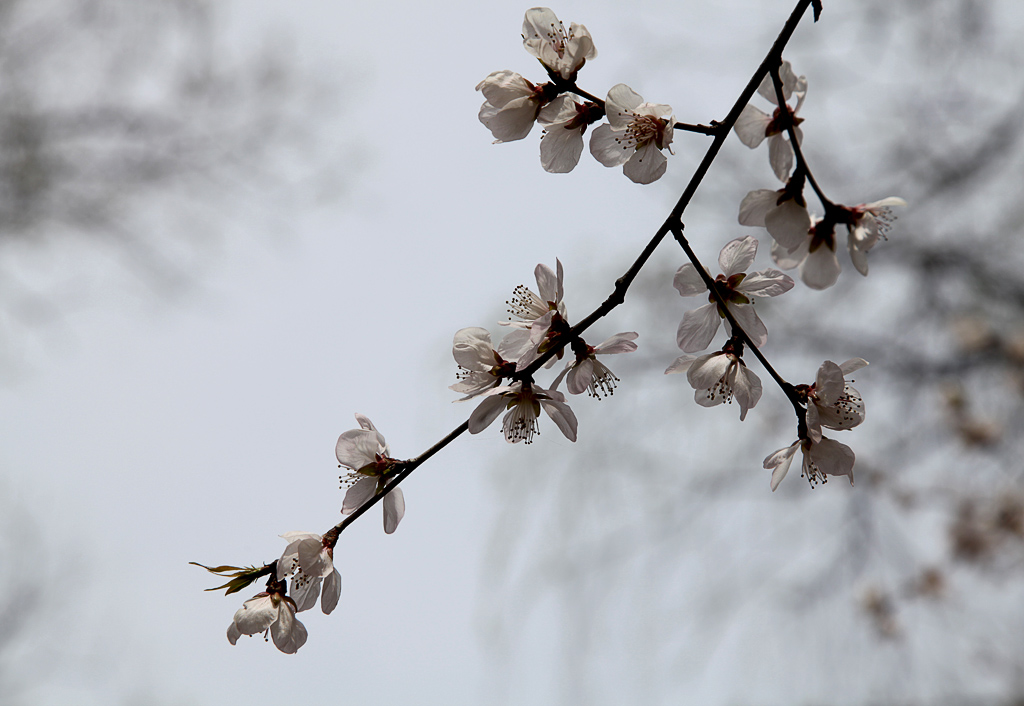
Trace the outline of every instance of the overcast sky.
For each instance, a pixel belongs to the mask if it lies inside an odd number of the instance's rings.
[[[496,146],[476,117],[482,98],[472,88],[491,71],[510,68],[538,81],[544,77],[518,38],[525,4],[238,0],[219,17],[234,49],[281,42],[303,70],[338,93],[337,110],[309,117],[320,131],[347,146],[338,181],[314,185],[316,206],[254,195],[252,210],[270,217],[234,216],[224,225],[227,245],[187,294],[168,304],[113,283],[96,302],[40,336],[44,350],[0,388],[4,495],[32,519],[44,550],[17,562],[40,567],[56,603],[37,632],[59,646],[45,648],[55,661],[26,699],[35,704],[108,704],[135,694],[158,703],[217,704],[305,699],[350,704],[475,704],[492,702],[494,684],[516,683],[520,702],[551,703],[558,685],[524,674],[500,674],[477,620],[484,541],[501,501],[488,478],[495,460],[512,454],[524,464],[544,464],[545,447],[569,445],[547,424],[533,447],[508,447],[496,429],[458,440],[404,484],[408,512],[395,535],[385,536],[375,509],[344,534],[334,554],[344,585],[335,614],[302,613],[311,637],[296,656],[286,656],[256,637],[229,646],[224,634],[234,612],[255,589],[230,597],[201,591],[217,580],[186,562],[242,565],[269,562],[285,547],[278,534],[295,530],[323,532],[341,518],[334,441],[354,425],[353,412],[369,415],[400,458],[415,456],[466,419],[472,407],[452,404],[451,334],[466,325],[492,328],[515,284],[533,285],[533,267],[562,258],[569,288],[583,283],[593,269],[623,271],[660,223],[707,143],[703,137],[679,134],[666,179],[643,189],[586,157],[572,176],[545,174],[537,157],[538,130],[523,142]],[[649,100],[671,104],[679,121],[704,122],[724,116],[791,10],[787,2],[673,3],[639,0],[630,3],[574,1],[553,8],[564,21],[588,25],[600,54],[582,73],[580,84],[598,94],[624,81]],[[843,14],[827,5],[821,24],[804,23],[793,43],[797,53],[810,32],[829,33],[828,52],[849,52],[853,39],[839,31]],[[820,108],[824,122],[856,102]],[[713,261],[721,245],[708,242],[699,254]],[[556,640],[534,624],[537,645]],[[745,194],[750,183],[716,187]],[[625,316],[606,331],[630,330]],[[578,304],[577,315],[598,305],[597,299]]]

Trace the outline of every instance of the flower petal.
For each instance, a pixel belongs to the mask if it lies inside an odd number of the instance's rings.
[[[500,395],[492,395],[484,398],[482,402],[478,405],[471,415],[468,422],[468,431],[472,434],[476,434],[483,430],[493,422],[500,414],[506,405],[506,401],[504,397]]]
[[[707,292],[707,286],[692,264],[688,263],[681,266],[677,271],[673,280],[673,285],[682,296],[697,296]]]
[[[785,476],[789,469],[800,442],[798,440],[788,447],[776,451],[766,457],[763,463],[763,468],[772,470],[771,484],[771,490],[774,492]]]
[[[724,275],[729,277],[746,271],[755,259],[758,246],[758,240],[752,236],[746,236],[729,241],[721,250],[718,261]]]
[[[395,487],[384,497],[383,502],[384,530],[386,534],[390,534],[394,532],[404,515],[405,511],[405,504],[403,490],[399,487]]]
[[[798,204],[794,200],[790,199],[767,212],[764,224],[770,235],[784,248],[793,249],[799,246],[801,242],[807,239],[811,226],[811,220],[806,207]]]
[[[344,514],[350,514],[360,507],[376,494],[377,480],[378,479],[368,476],[362,478],[349,488],[346,493],[341,511]]]
[[[667,158],[657,147],[654,142],[650,142],[637,149],[623,167],[623,172],[631,181],[641,184],[649,184],[661,178],[667,170]]]
[[[750,148],[755,148],[765,139],[767,129],[771,121],[770,117],[758,109],[748,104],[743,109],[734,126],[734,131],[742,143]]]
[[[705,350],[710,344],[718,329],[721,319],[716,303],[710,303],[696,309],[686,312],[677,330],[677,344],[682,351],[692,353]]]
[[[321,608],[324,614],[330,614],[338,604],[341,592],[341,577],[336,568],[323,580],[321,604]]]
[[[557,426],[566,438],[573,442],[577,441],[577,429],[578,423],[575,415],[560,393],[549,391],[553,398],[547,399],[541,397],[540,402],[542,407],[549,417],[555,422]],[[552,396],[557,395],[558,399]]]
[[[766,189],[760,189],[749,192],[741,202],[739,214],[739,223],[746,226],[765,227],[765,217],[769,210],[776,207],[779,198],[783,192]]]

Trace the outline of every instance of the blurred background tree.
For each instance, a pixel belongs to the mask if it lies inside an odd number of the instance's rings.
[[[845,258],[839,285],[823,293],[798,286],[779,301],[758,302],[771,336],[765,351],[786,379],[810,384],[821,361],[863,357],[872,363],[853,377],[867,404],[867,423],[851,432],[830,434],[856,451],[855,489],[840,478],[812,492],[794,470],[774,495],[760,461],[796,437],[791,409],[763,372],[765,396],[741,426],[735,406],[697,408],[684,376],[659,376],[678,354],[671,333],[687,307],[669,285],[681,254],[627,300],[629,323],[609,327],[640,331],[640,351],[612,366],[623,382],[610,401],[580,400],[580,444],[549,451],[542,465],[525,466],[509,456],[496,488],[506,510],[492,532],[490,587],[483,610],[499,659],[543,671],[562,688],[565,703],[838,704],[1014,704],[1024,699],[1024,412],[1024,212],[1019,194],[1024,177],[1021,11],[1012,1],[920,0],[826,5],[828,32],[806,32],[786,55],[808,80],[804,150],[828,197],[850,205],[899,194],[909,202],[891,236],[871,253],[871,276],[864,281]],[[729,152],[731,173],[711,172],[713,201],[685,220],[708,262],[726,240],[757,230],[764,262],[771,239],[760,229],[704,224],[704,210],[734,214],[746,190],[774,187],[759,155]],[[553,650],[538,636],[537,623],[557,624],[562,644]],[[610,262],[595,282],[611,282],[623,267]],[[574,293],[584,302],[607,293],[603,287]]]

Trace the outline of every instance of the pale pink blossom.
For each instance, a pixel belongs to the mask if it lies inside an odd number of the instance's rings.
[[[597,359],[597,355],[608,355],[635,351],[638,345],[633,342],[639,335],[635,332],[623,332],[615,335],[595,347],[588,346],[581,341],[578,352],[574,346],[575,357],[558,376],[552,385],[552,390],[556,389],[565,376],[568,389],[571,394],[579,394],[586,392],[597,399],[613,394],[615,388],[619,380],[602,362]]]
[[[775,297],[794,287],[793,279],[776,270],[768,269],[748,274],[744,271],[755,259],[758,243],[752,235],[729,241],[720,252],[719,263],[723,272],[715,280],[716,288],[734,317],[756,346],[761,347],[767,340],[767,329],[754,310],[752,299],[758,297]],[[684,352],[691,353],[706,349],[713,339],[724,316],[700,275],[692,264],[687,263],[677,270],[673,284],[682,297],[697,296],[707,293],[709,303],[685,313],[677,332],[677,343]]]
[[[661,150],[667,150],[671,153],[674,125],[671,106],[644,102],[641,96],[624,84],[618,84],[609,90],[605,106],[608,122],[595,129],[590,142],[590,150],[594,157],[608,168],[623,165],[624,174],[636,183],[647,184],[659,179],[666,171],[667,159]]]
[[[302,612],[311,608],[315,605],[323,584],[323,595],[321,601],[322,612],[329,615],[337,605],[341,590],[341,576],[333,564],[333,547],[326,543],[321,535],[313,533],[297,532],[290,532],[281,536],[289,543],[277,564],[277,577],[280,582],[291,575],[290,592],[296,604],[296,612]]]
[[[340,436],[336,446],[336,454],[339,464],[350,471],[342,480],[343,486],[348,487],[341,512],[349,515],[377,494],[383,491],[396,463],[389,455],[389,448],[383,436],[364,415],[356,414],[360,429],[346,431]],[[384,531],[389,534],[393,533],[404,515],[405,507],[404,495],[400,487],[395,487],[383,498]]]
[[[254,635],[260,633],[269,633],[278,649],[287,654],[293,654],[306,642],[308,635],[302,623],[295,618],[296,606],[292,599],[277,592],[263,592],[244,602],[242,608],[235,613],[233,620],[227,631],[227,638],[233,646],[241,635]]]
[[[536,121],[545,128],[541,137],[540,151],[541,163],[546,171],[554,173],[568,173],[577,165],[584,146],[583,136],[588,126],[602,117],[605,113],[597,104],[590,102],[580,102],[570,95],[562,94],[541,110]]]
[[[776,264],[784,270],[799,268],[799,275],[804,284],[813,289],[822,290],[833,286],[838,279],[841,269],[836,252],[836,241],[834,226],[820,218],[814,217],[810,229],[801,241],[793,248],[786,248],[777,241],[773,243],[771,253]]]
[[[525,138],[531,130],[542,108],[553,96],[550,89],[546,88],[547,84],[536,85],[515,72],[504,70],[492,73],[477,85],[475,89],[483,93],[485,100],[479,112],[479,120],[491,131],[496,143],[509,142]]]
[[[848,247],[851,259],[856,269],[864,276],[868,274],[867,254],[880,238],[886,238],[888,231],[895,219],[892,207],[899,206],[906,206],[906,201],[897,197],[888,197],[881,200],[847,209]]]
[[[525,13],[522,33],[524,46],[530,54],[537,58],[548,71],[567,81],[574,81],[578,71],[587,61],[596,58],[597,54],[591,35],[585,26],[573,22],[567,32],[562,23],[550,9],[538,7],[529,10]]]
[[[563,300],[564,290],[563,284],[564,274],[560,260],[556,260],[557,274],[544,264],[538,264],[535,269],[535,274],[539,295],[524,285],[516,286],[511,299],[505,302],[508,306],[509,322],[498,322],[502,325],[530,329],[535,321],[554,311],[565,317],[566,311]]]
[[[787,447],[774,452],[764,459],[763,468],[773,471],[770,483],[773,492],[786,476],[798,447],[803,452],[802,477],[806,477],[812,486],[827,482],[827,476],[848,476],[853,486],[853,468],[855,461],[855,454],[848,446],[822,436],[819,441],[799,440]]]
[[[739,224],[749,226],[764,227],[780,247],[788,249],[798,247],[807,237],[812,224],[805,202],[800,195],[795,196],[786,189],[774,191],[767,189],[759,189],[748,193],[741,203],[739,215]]]
[[[756,405],[762,395],[762,384],[757,375],[747,367],[743,361],[733,353],[725,350],[696,357],[685,355],[680,357],[666,369],[665,374],[686,372],[688,381],[695,390],[695,402],[704,407],[710,407],[725,403],[730,403],[735,399],[740,408],[740,421],[744,420],[748,410]]]
[[[760,95],[777,106],[771,116],[749,104],[745,106],[735,124],[734,129],[741,142],[752,149],[757,147],[764,139],[768,138],[770,164],[776,176],[783,182],[787,182],[792,171],[794,156],[792,146],[789,142],[787,131],[783,129],[783,109],[787,112],[793,123],[798,142],[802,142],[802,133],[798,126],[802,119],[796,116],[805,98],[807,87],[806,79],[795,75],[789,62],[783,61],[780,71],[784,99],[787,103],[782,106],[778,106],[774,84],[770,75],[766,75],[758,89]],[[797,104],[793,108],[787,104],[794,94],[797,98]]]
[[[524,338],[528,343],[529,333],[523,329],[517,329],[504,338],[497,350],[492,347],[490,333],[481,327],[468,327],[460,330],[455,334],[453,342],[453,356],[459,367],[458,382],[450,386],[450,389],[466,396],[457,401],[464,401],[475,397],[500,384],[503,378],[510,377],[515,370],[515,361],[524,342],[517,340]]]
[[[847,430],[859,425],[865,420],[865,407],[861,394],[845,380],[845,376],[868,365],[867,361],[860,358],[852,358],[839,365],[831,361],[826,361],[819,367],[814,384],[807,386],[798,386],[798,390],[807,395],[806,422],[809,437],[816,442],[822,438],[822,427],[837,430]]]
[[[494,388],[486,393],[483,400],[473,412],[468,422],[468,431],[474,435],[489,426],[503,410],[507,410],[503,420],[503,433],[508,443],[532,443],[533,436],[539,432],[538,420],[539,412],[543,409],[569,441],[577,441],[577,419],[562,394],[554,390],[546,390],[528,382],[516,381],[510,385]]]

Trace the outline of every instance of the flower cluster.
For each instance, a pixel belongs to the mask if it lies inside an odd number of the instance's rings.
[[[564,300],[564,272],[561,262],[556,259],[556,271],[540,263],[535,269],[537,293],[523,285],[516,287],[508,304],[509,320],[499,323],[511,329],[495,350],[488,330],[478,327],[467,327],[456,332],[453,343],[453,356],[460,369],[458,382],[450,387],[454,392],[469,393],[459,401],[480,397],[481,401],[468,420],[468,432],[475,434],[484,430],[504,411],[502,431],[508,443],[531,442],[540,429],[538,419],[542,409],[568,440],[576,442],[578,422],[565,397],[557,388],[564,378],[571,394],[587,393],[598,399],[612,394],[619,380],[597,356],[636,351],[636,332],[618,333],[594,348],[572,333]],[[538,385],[529,369],[544,356],[548,356],[546,368],[562,357],[567,347],[574,354],[549,388]]]
[[[659,179],[666,172],[667,160],[662,151],[671,152],[674,124],[671,106],[644,102],[643,98],[623,83],[612,87],[603,101],[576,87],[577,74],[586,62],[597,55],[591,35],[583,25],[572,23],[568,31],[549,8],[534,8],[526,12],[522,31],[524,47],[542,63],[550,82],[535,84],[514,71],[494,71],[475,87],[485,98],[478,117],[499,143],[526,138],[536,122],[543,127],[540,148],[541,163],[545,170],[554,173],[567,173],[575,168],[582,154],[586,129],[606,116],[609,122],[594,129],[589,150],[597,160],[608,167],[622,166],[624,174],[636,183],[647,184]]]
[[[791,445],[770,454],[763,462],[764,468],[772,471],[770,486],[774,492],[786,475],[798,448],[803,452],[802,474],[812,486],[827,482],[827,476],[848,476],[852,486],[855,454],[848,446],[823,436],[822,427],[839,431],[853,429],[865,420],[865,407],[859,392],[846,381],[845,376],[869,364],[861,358],[853,358],[839,365],[830,361],[824,361],[818,370],[814,384],[796,386],[796,392],[805,405],[805,434]]]

